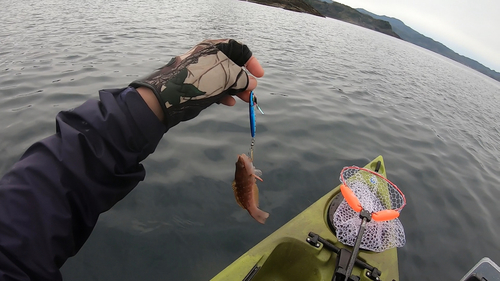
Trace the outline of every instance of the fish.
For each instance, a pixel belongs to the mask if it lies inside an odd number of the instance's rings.
[[[246,154],[242,154],[238,155],[238,159],[236,163],[235,176],[234,180],[232,184],[233,189],[236,201],[242,208],[246,209],[253,218],[263,225],[270,214],[259,209],[259,201],[258,188],[256,182],[257,179],[263,181],[259,176],[263,173],[259,170],[256,170],[250,158]]]

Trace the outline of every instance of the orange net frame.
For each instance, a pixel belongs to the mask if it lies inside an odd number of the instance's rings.
[[[398,218],[401,211],[406,204],[405,196],[397,186],[381,175],[368,169],[354,166],[346,167],[341,171],[340,178],[342,182],[340,189],[345,200],[339,206],[334,216],[334,224],[337,230],[337,236],[340,242],[347,245],[353,246],[357,237],[361,220],[360,213],[363,209],[371,215],[366,225],[366,229],[361,241],[361,248],[373,251],[380,252],[390,248],[403,246],[406,242],[403,227]]]

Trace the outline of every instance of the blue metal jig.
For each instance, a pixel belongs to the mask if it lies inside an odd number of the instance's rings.
[[[250,125],[251,137],[254,138],[255,136],[256,122],[255,118],[254,99],[255,97],[253,91],[251,91],[250,94],[249,107],[249,111]]]
[[[250,128],[251,134],[252,140],[251,138],[250,154],[250,158],[253,162],[253,150],[255,142],[256,123],[255,112],[255,106],[263,115],[264,113],[257,103],[257,99],[254,94],[252,90],[250,93],[249,104],[249,108]]]

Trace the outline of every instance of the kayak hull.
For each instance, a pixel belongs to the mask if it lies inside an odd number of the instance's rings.
[[[328,209],[332,201],[340,192],[340,184],[305,210],[252,248],[213,278],[212,281],[231,280],[250,280],[254,281],[263,280],[288,280],[315,281],[332,280],[337,262],[337,254],[329,250],[320,243],[318,248],[310,245],[306,240],[309,233],[313,232],[340,248],[353,249],[340,243],[329,226],[328,219]],[[381,271],[381,280],[399,280],[397,249],[393,248],[379,253],[360,250],[358,257]],[[374,171],[380,161],[378,173],[386,177],[385,166],[381,155],[364,167]],[[362,280],[371,280],[366,275],[367,271],[356,266],[353,271],[354,275],[360,276]]]

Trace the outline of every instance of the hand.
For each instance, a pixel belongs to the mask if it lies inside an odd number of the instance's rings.
[[[242,67],[245,66],[250,73],[257,77],[263,77],[264,71],[247,46],[233,40],[223,39],[221,40],[205,40],[183,55],[175,57],[166,65],[157,71],[143,79],[130,83],[134,87],[145,87],[151,90],[158,101],[163,113],[163,122],[169,129],[182,121],[191,119],[198,115],[201,111],[215,102],[219,102],[229,106],[234,105],[235,101],[231,95],[236,95],[243,100],[248,102],[250,90],[256,88],[257,82],[255,78],[248,75]]]

